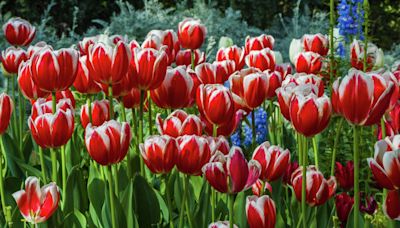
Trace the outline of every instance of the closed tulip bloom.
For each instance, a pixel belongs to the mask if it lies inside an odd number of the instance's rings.
[[[194,135],[184,135],[176,139],[179,146],[179,152],[176,165],[179,171],[185,174],[198,176],[202,174],[202,167],[209,161],[211,156],[211,152],[210,147],[206,138],[200,136]]]
[[[92,126],[99,126],[101,125],[105,122],[110,120],[109,105],[109,101],[107,100],[102,100],[98,101],[95,101],[91,103],[91,109],[92,123],[91,121]],[[85,105],[83,105],[81,110],[80,117],[81,123],[84,129],[86,128],[90,121],[89,120],[89,109],[86,103]]]
[[[146,165],[152,173],[159,174],[165,174],[170,172],[175,165],[178,157],[179,148],[174,138],[164,135],[162,136],[151,136],[144,141],[144,143],[140,144],[139,147],[141,155]]]
[[[168,65],[172,65],[170,64],[175,61],[175,57],[178,52],[180,49],[180,44],[176,33],[172,30],[151,30],[147,35],[145,40],[142,45],[143,48],[153,48],[158,50],[159,49],[164,45],[166,46],[165,52],[167,53],[168,57]]]
[[[284,63],[280,64],[276,64],[275,67],[275,73],[276,71],[280,72],[282,79],[283,80],[285,79],[287,75],[291,75],[292,73],[292,67],[290,63]]]
[[[282,115],[286,120],[290,121],[290,112],[289,107],[290,109],[290,103],[293,96],[294,92],[296,88],[296,84],[295,83],[291,83],[289,84],[284,86],[284,85],[276,90],[278,102],[280,109],[280,111]]]
[[[205,26],[198,20],[191,18],[187,18],[185,19],[179,23],[178,28],[178,35],[179,41],[182,47],[184,48],[193,50],[198,49],[201,47],[205,39],[207,32],[207,30]]]
[[[82,56],[89,55],[90,49],[89,49],[91,45],[93,45],[98,42],[101,35],[96,35],[98,36],[84,37],[82,41],[79,41],[78,46],[79,51]]]
[[[187,66],[191,66],[191,61],[192,51],[194,51],[194,65],[196,66],[200,64],[205,62],[205,53],[198,49],[194,50],[187,49],[185,50],[179,50],[176,55],[175,62],[177,66],[183,65]]]
[[[297,63],[296,62],[296,58],[300,53],[304,51],[303,49],[303,45],[301,39],[292,39],[292,40],[289,47],[289,54],[290,62],[293,64]]]
[[[274,201],[267,195],[259,197],[255,196],[248,196],[246,200],[246,214],[248,223],[250,228],[274,228],[276,221],[276,210]]]
[[[81,56],[79,60],[78,70],[77,75],[73,84],[73,85],[77,91],[83,94],[96,94],[100,92],[102,88],[101,89],[101,85],[98,82],[94,81],[94,75],[95,73],[91,63],[90,62],[88,56]]]
[[[365,42],[354,39],[350,47],[350,60],[351,66],[359,70],[363,70],[364,68],[364,58],[365,48],[364,43]],[[374,66],[379,62],[377,62],[379,55],[380,49],[374,44],[369,42],[368,44],[367,53],[367,66],[366,71],[371,71]]]
[[[86,148],[93,160],[103,166],[110,165],[118,163],[123,160],[127,153],[131,140],[132,136],[131,131],[129,124],[125,122],[121,123],[114,120],[104,122],[101,126],[96,127],[89,123],[85,130],[85,142]]]
[[[303,39],[302,37],[304,51],[306,52],[310,51],[311,52],[317,53],[322,56],[326,56],[328,54],[329,48],[329,41],[327,36],[320,33],[316,33],[318,34],[307,34],[303,35]]]
[[[150,91],[151,98],[158,107],[163,108],[178,109],[187,107],[194,102],[193,101],[192,93],[194,88],[194,84],[193,79],[187,71],[185,66],[179,66],[175,68],[168,68],[164,79],[162,83],[159,87],[154,90]]]
[[[319,54],[312,52],[302,52],[296,56],[294,65],[295,65],[296,72],[301,73],[314,74],[319,74],[322,68],[322,58]]]
[[[233,146],[228,155],[224,155],[220,152],[216,152],[207,164],[205,164],[202,170],[204,175],[206,179],[213,188],[222,193],[226,193],[233,194],[249,189],[257,180],[260,175],[261,169],[260,165],[257,161],[253,160],[247,161],[239,147]]]
[[[216,222],[209,224],[208,228],[229,228],[230,226],[230,225],[229,221],[220,221]],[[238,228],[238,226],[234,224],[233,223],[233,228]]]
[[[368,195],[362,192],[360,192],[360,196],[361,200],[359,207],[361,212],[366,213],[370,215],[373,215],[376,211],[378,207],[378,205],[373,195]]]
[[[341,223],[341,224],[343,228],[346,224],[350,213],[354,203],[354,198],[350,196],[345,192],[338,194],[335,198],[335,202],[337,215]]]
[[[268,181],[270,182],[274,181],[278,179],[283,175],[287,168],[290,162],[290,153],[288,149],[284,150],[284,149],[278,146],[273,145],[271,146],[268,142],[264,142],[256,148],[253,154],[252,158],[260,163],[261,167],[261,172],[260,179],[264,181]]]
[[[140,90],[136,89],[137,88],[132,88],[129,93],[122,97],[122,102],[125,108],[131,109],[134,108],[138,108],[140,105]]]
[[[34,26],[33,26],[27,21],[18,17],[14,17],[10,19],[3,25],[3,32],[7,41],[12,45],[15,46],[26,46],[30,44],[34,38],[35,36],[36,30]]]
[[[31,58],[32,60],[31,64],[32,78],[36,85],[41,89],[46,91],[55,92],[65,90],[71,86],[76,78],[78,67],[79,56],[78,52],[71,48],[66,48],[58,50],[53,50],[49,47],[45,47],[34,54]]]
[[[234,133],[241,122],[245,113],[245,111],[241,110],[237,110],[233,116],[226,122],[222,124],[217,126],[217,136],[224,136],[228,137]],[[205,127],[204,129],[207,134],[209,135],[213,135],[213,127],[214,129],[213,123],[209,122],[204,116],[200,116],[202,122]]]
[[[7,129],[9,125],[13,110],[13,102],[11,98],[5,93],[1,93],[0,96],[0,135],[4,133]]]
[[[224,136],[220,136],[216,137],[208,136],[207,139],[208,140],[212,155],[213,155],[218,151],[219,151],[223,154],[226,155],[228,154],[230,150],[230,146],[228,141]]]
[[[393,109],[389,112],[387,114],[385,117],[385,135],[388,136],[392,136],[396,135],[400,133],[400,103],[398,102],[397,102]],[[379,123],[377,124],[378,128],[378,139],[381,140],[382,138],[382,133],[381,124]]]
[[[106,36],[102,36],[98,41],[98,42],[90,46],[90,48],[88,56],[94,72],[93,76],[93,80],[99,83],[110,85],[113,85],[119,83],[128,71],[129,64],[131,57],[131,52],[128,46],[124,41],[120,41],[115,45],[110,38]]]
[[[60,199],[60,194],[58,186],[53,182],[50,183],[40,188],[40,183],[37,177],[29,176],[25,181],[25,189],[16,192],[12,194],[12,195],[16,202],[21,214],[28,223],[37,224],[46,221],[57,210]]]
[[[70,100],[70,102],[74,110],[76,103],[76,101],[72,92],[68,89],[61,91],[56,92],[56,100],[57,104],[60,100],[66,99]],[[46,99],[46,101],[52,101],[52,95],[49,95]]]
[[[400,190],[390,190],[389,192],[388,190],[387,196],[383,205],[383,210],[385,213],[390,219],[400,221]]]
[[[252,192],[255,196],[259,197],[265,194],[272,194],[272,192],[273,190],[271,185],[267,182],[263,182],[262,180],[258,179],[252,187]],[[264,188],[264,189],[261,188],[265,187]]]
[[[280,87],[283,80],[283,76],[282,76],[281,72],[277,71],[272,71],[268,69],[267,70],[262,73],[264,73],[266,74],[268,83],[267,96],[265,97],[269,100],[271,100],[275,98],[276,96],[276,90]]]
[[[262,71],[264,71],[268,69],[273,70],[275,69],[275,53],[268,48],[264,49],[255,51],[251,51],[246,57],[245,61],[247,66],[250,67],[254,67],[259,69]]]
[[[332,89],[332,104],[334,111],[341,115],[349,122],[358,125],[370,126],[379,122],[389,106],[391,97],[394,90],[393,83],[380,76],[377,74],[369,74],[355,69],[351,69],[346,76],[341,79],[337,79],[333,84]],[[353,92],[357,90],[357,94]]]
[[[293,125],[296,131],[308,137],[314,136],[324,130],[328,125],[331,116],[332,110],[330,99],[325,95],[319,97],[312,92],[310,92],[306,86],[299,86],[297,91],[294,94],[290,102],[290,118]]]
[[[53,112],[52,107],[52,101],[47,99],[39,98],[32,105],[31,111],[31,115],[30,117],[34,120],[39,116],[47,113],[51,113]],[[56,106],[56,110],[61,110],[65,111],[74,109],[72,102],[70,99],[58,99],[57,102]]]
[[[353,161],[348,161],[344,167],[340,162],[336,162],[335,176],[339,186],[343,189],[346,190],[350,190],[353,188],[354,184],[354,166]]]
[[[129,67],[130,67],[129,72],[134,82],[135,87],[141,90],[150,90],[158,88],[162,83],[165,77],[167,69],[168,63],[168,57],[164,49],[157,50],[150,48],[146,48],[142,49],[138,48],[134,48],[132,51],[133,57]]]
[[[224,48],[220,48],[217,53],[216,60],[218,61],[231,60],[235,62],[235,70],[240,70],[244,67],[245,63],[245,53],[244,49],[235,45],[230,47]]]
[[[115,99],[116,98],[122,97],[128,94],[134,86],[134,80],[132,76],[128,73],[123,76],[121,81],[119,83],[115,84],[112,85],[112,95]],[[105,84],[102,84],[101,86],[104,93],[107,94],[108,94],[109,90],[109,86]]]
[[[294,83],[296,85],[301,85],[310,84],[316,86],[312,88],[314,94],[315,93],[319,97],[323,95],[325,86],[324,85],[323,79],[314,74],[298,73],[296,73],[292,75],[288,75],[282,82],[282,87],[289,85],[290,83]]]
[[[196,66],[195,71],[200,80],[203,84],[223,84],[235,70],[235,62],[232,60],[227,60],[218,62],[210,63],[203,63]]]
[[[44,91],[39,88],[38,87],[33,81],[32,79],[31,62],[29,59],[28,61],[21,64],[19,68],[18,75],[18,84],[21,91],[24,96],[28,99],[35,100],[42,97],[46,97],[50,95],[50,92]]]
[[[47,42],[41,41],[39,42],[38,42],[34,45],[30,45],[27,50],[28,58],[29,59],[37,52],[44,48],[49,47],[51,48],[51,46],[46,43]]]
[[[201,136],[203,128],[200,118],[192,114],[188,115],[187,113],[182,110],[177,110],[172,113],[164,120],[162,119],[160,114],[158,112],[156,119],[156,123],[158,131],[162,135],[168,135],[175,138],[180,136],[189,135],[196,135]]]
[[[283,184],[290,185],[292,185],[291,181],[291,177],[294,172],[298,169],[299,165],[297,161],[290,162],[284,173],[282,177],[282,180]]]
[[[217,125],[222,125],[230,121],[233,117],[235,113],[234,102],[232,95],[228,88],[218,84],[209,84],[205,85],[200,85],[197,91],[196,100],[197,105],[200,113],[211,123]]]
[[[333,196],[336,190],[336,181],[333,175],[330,179],[326,180],[323,175],[320,171],[316,170],[314,166],[308,166],[306,173],[306,202],[309,206],[313,207],[314,206],[318,206],[324,204],[327,200]],[[297,200],[301,202],[302,196],[302,167],[299,167],[292,175],[292,184]]]
[[[273,50],[275,41],[273,37],[274,36],[263,34],[257,37],[247,37],[245,41],[245,50],[247,54],[255,50],[261,50],[267,48]]]
[[[22,49],[13,47],[9,47],[1,52],[1,58],[0,58],[2,65],[6,72],[10,74],[14,74],[18,73],[18,69],[20,64],[25,61],[27,60],[27,53]]]

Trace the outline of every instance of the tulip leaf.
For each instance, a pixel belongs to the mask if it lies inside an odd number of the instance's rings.
[[[22,177],[24,175],[20,168],[19,169],[18,163],[26,163],[19,159],[18,157],[17,159],[17,154],[16,152],[17,150],[13,140],[9,135],[10,134],[6,133],[1,136],[3,141],[4,148],[5,151],[1,153],[6,156],[5,157],[7,160],[7,166],[10,170],[11,174],[14,176]],[[0,148],[2,150],[4,149]]]
[[[77,165],[72,168],[67,180],[67,184],[65,194],[63,201],[64,205],[64,213],[66,214],[72,212],[73,212],[74,209],[87,210],[86,200],[84,198],[87,194],[86,189],[81,187],[84,185],[83,174],[82,176],[82,171],[79,167],[79,165]]]
[[[97,168],[99,168],[94,166],[96,165],[91,165],[90,168],[88,184],[88,188],[87,190],[90,203],[99,221],[102,217],[102,210],[106,193],[105,190],[105,183],[101,178],[100,180],[100,175]],[[92,218],[95,222],[96,219]],[[92,216],[93,217],[93,215],[91,212]]]
[[[163,219],[164,220],[168,223],[169,221],[169,211],[167,206],[163,198],[158,191],[155,191],[155,193],[157,197],[160,207]]]
[[[79,210],[75,209],[67,215],[64,220],[64,227],[73,228],[87,227],[87,224],[86,218]]]
[[[246,194],[245,192],[242,192],[238,193],[235,199],[234,206],[234,219],[235,223],[238,227],[242,227],[244,228],[248,227],[247,222],[246,211],[245,206],[246,208]]]
[[[133,187],[133,180],[131,180],[127,183],[129,183],[122,196],[122,205],[124,209],[125,207],[126,212],[127,222],[127,227],[138,227],[138,224],[134,210]]]
[[[355,228],[354,225],[354,210],[353,212],[354,207],[353,207],[348,217],[347,224],[346,223],[346,228]],[[359,215],[359,219],[358,217],[359,221],[358,221],[359,223],[359,227],[364,227],[364,220],[362,216],[362,214],[360,211]]]
[[[205,227],[209,224],[207,224],[211,219],[211,211],[210,200],[211,196],[210,192],[211,188],[204,180],[200,193],[198,203],[194,218],[194,221],[196,221],[199,227]]]

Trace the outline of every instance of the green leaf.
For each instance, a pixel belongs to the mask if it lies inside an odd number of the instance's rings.
[[[75,209],[65,217],[64,222],[64,227],[67,228],[77,228],[86,227],[87,223],[86,218],[79,210]]]
[[[133,187],[133,180],[130,180],[126,189],[123,194],[122,199],[122,205],[124,209],[125,207],[126,212],[127,222],[127,227],[138,227],[137,221],[134,209]]]
[[[353,207],[350,213],[347,221],[346,228],[354,228],[354,210],[353,212],[354,207]],[[359,227],[364,227],[364,220],[362,216],[362,214],[360,211],[359,215],[358,220],[359,218]]]
[[[64,207],[64,213],[67,214],[71,212],[73,212],[74,209],[87,210],[86,202],[85,202],[84,198],[87,194],[86,189],[80,187],[85,184],[84,183],[82,170],[79,167],[79,165],[77,165],[72,168],[67,180],[66,190],[65,195],[65,199],[63,199]]]
[[[245,192],[241,192],[237,194],[234,204],[234,216],[235,224],[242,228],[243,226],[243,228],[247,227],[247,220],[245,208],[246,204],[246,196]]]
[[[8,133],[6,133],[2,135],[2,138],[5,152],[4,150],[4,152],[6,156],[7,162],[7,166],[9,169],[13,177],[14,176],[19,177],[23,177],[24,174],[23,173],[19,167],[18,165],[18,161],[15,160],[17,160],[21,161],[21,160],[17,158],[17,148],[14,143],[14,142],[13,138],[12,140]],[[2,148],[0,148],[0,149],[4,149]]]
[[[205,220],[208,223],[208,221],[211,221],[211,207],[210,203],[211,195],[210,193],[211,187],[204,181],[203,185],[202,185],[198,202],[197,207],[195,212],[194,221],[196,221],[196,224],[198,224],[198,227],[205,227],[209,224],[205,224],[204,223]]]
[[[101,221],[102,215],[102,211],[105,199],[106,194],[105,189],[106,183],[101,179],[100,178],[101,176],[97,169],[98,168],[93,166],[95,165],[91,165],[90,168],[88,184],[88,195],[90,203],[95,213],[90,212],[92,216],[96,214],[96,219],[92,217],[94,222],[97,221],[95,220]]]
[[[167,206],[163,198],[158,191],[155,191],[155,193],[157,197],[160,207],[163,220],[167,222],[168,224],[169,220],[169,211]]]

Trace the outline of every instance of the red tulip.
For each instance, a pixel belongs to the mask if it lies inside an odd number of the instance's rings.
[[[204,175],[206,179],[213,188],[222,193],[227,193],[232,194],[240,192],[245,190],[251,187],[257,180],[260,175],[261,170],[260,165],[257,161],[253,160],[247,162],[240,148],[233,146],[228,155],[224,155],[220,152],[216,152],[208,163],[204,165],[203,170]]]
[[[260,179],[264,181],[268,181],[270,182],[274,181],[278,179],[283,175],[287,168],[290,162],[290,153],[288,149],[284,150],[284,149],[278,146],[270,145],[269,142],[264,142],[256,148],[253,154],[252,158],[260,163],[261,167],[261,172]]]
[[[47,42],[41,41],[39,42],[38,42],[34,45],[30,45],[27,50],[28,58],[29,59],[37,52],[44,48],[49,47],[51,48],[51,46],[46,43]]]
[[[10,74],[14,74],[18,73],[18,69],[21,63],[27,60],[27,53],[23,49],[12,47],[8,47],[4,52],[4,49],[1,53],[1,57],[0,59],[4,68],[6,72]]]
[[[259,179],[253,184],[252,189],[253,196],[254,195],[259,197],[263,195],[269,192],[271,195],[272,193],[272,186],[267,182],[263,182],[263,181]],[[264,184],[264,189],[262,189],[263,187]],[[268,189],[268,192],[267,191]]]
[[[395,107],[385,116],[385,132],[386,136],[393,136],[400,133],[400,103],[396,103]],[[382,138],[382,133],[381,124],[379,123],[377,124],[378,128],[378,139],[381,140]]]
[[[213,155],[218,151],[225,155],[226,155],[229,153],[230,149],[229,143],[227,139],[223,136],[214,137],[210,136],[208,136],[207,139],[208,140],[211,151],[212,156]]]
[[[350,69],[348,74],[342,80],[338,79],[333,83],[332,90],[332,105],[334,110],[348,121],[354,124],[368,126],[378,123],[389,106],[391,97],[394,90],[394,86],[392,82],[386,80],[377,74],[369,74],[354,69]],[[357,94],[353,92],[357,90]]]
[[[172,65],[170,64],[175,61],[175,57],[180,49],[180,44],[178,38],[176,34],[173,30],[151,30],[147,35],[147,36],[145,40],[142,45],[143,48],[153,48],[158,50],[163,45],[168,46],[165,50],[168,56],[168,65]]]
[[[326,56],[328,54],[329,48],[329,41],[327,36],[320,33],[316,33],[318,34],[305,34],[302,39],[303,43],[303,47],[305,52],[312,52],[317,53],[322,56]]]
[[[168,135],[175,138],[176,137],[187,135],[196,135],[201,136],[203,127],[201,121],[197,116],[193,115],[189,115],[185,112],[181,110],[177,110],[172,113],[164,120],[162,119],[160,114],[158,112],[156,119],[156,123],[158,131],[162,135]]]
[[[234,133],[241,122],[242,119],[245,113],[243,110],[237,110],[231,119],[221,125],[217,125],[217,135],[220,136],[229,136]],[[208,121],[205,117],[201,116],[200,117],[202,121],[205,126],[205,132],[209,135],[213,135],[213,124]]]
[[[225,60],[225,61],[210,63],[203,63],[196,66],[195,71],[197,75],[203,84],[222,84],[226,81],[228,80],[229,76],[233,73],[235,69],[235,65],[234,61],[230,60]]]
[[[296,72],[301,73],[314,74],[319,74],[322,68],[322,58],[319,54],[312,52],[303,52],[299,54],[298,54],[295,59],[295,66]]]
[[[230,226],[230,225],[229,221],[220,221],[216,222],[209,224],[208,228],[229,228]],[[233,228],[238,228],[238,226],[234,224],[233,223]]]
[[[392,191],[388,191],[387,196],[383,205],[383,209],[386,215],[391,219],[395,220],[400,221],[400,191],[398,190],[390,190]]]
[[[268,48],[264,49],[255,51],[251,51],[246,57],[245,61],[247,66],[257,68],[263,71],[268,69],[273,70],[275,69],[275,53]]]
[[[28,61],[21,64],[19,68],[18,75],[18,84],[21,91],[24,96],[28,99],[35,100],[41,97],[46,97],[50,95],[50,92],[47,92],[42,90],[36,86],[32,79],[31,64],[31,60],[28,60]]]
[[[122,97],[126,95],[131,91],[134,86],[134,80],[131,75],[127,73],[123,76],[121,81],[119,83],[115,84],[112,85],[112,96],[115,98]],[[105,94],[108,94],[109,92],[109,86],[105,84],[101,84],[102,89]]]
[[[21,214],[27,222],[34,224],[40,223],[45,221],[57,210],[60,199],[60,194],[59,189],[56,184],[52,182],[40,188],[39,178],[31,176],[25,180],[25,189],[16,192],[12,194],[16,202]]]
[[[191,59],[192,51],[194,51],[194,65],[196,66],[200,64],[205,62],[205,53],[198,49],[194,50],[187,49],[185,50],[181,50],[177,52],[175,60],[177,66],[182,65],[189,66],[190,68],[191,64]]]
[[[284,63],[280,64],[276,64],[275,67],[275,71],[281,72],[280,73],[283,81],[285,79],[287,75],[291,75],[292,73],[292,67],[290,63]]]
[[[150,48],[141,49],[137,48],[132,49],[133,57],[130,66],[129,72],[134,82],[135,87],[141,90],[150,90],[158,88],[162,83],[165,77],[167,69],[168,62],[168,58],[166,53],[163,49],[157,50]]]
[[[16,17],[9,19],[3,26],[3,32],[5,36],[5,37],[10,44],[14,46],[25,46],[29,45],[32,41],[34,39],[36,30],[34,26],[33,26],[27,21],[18,17]]]
[[[49,47],[44,47],[33,55],[31,58],[32,60],[31,64],[32,78],[36,85],[41,89],[46,91],[55,92],[65,90],[71,86],[76,78],[78,66],[79,56],[78,52],[71,48],[67,48],[54,51]]]
[[[335,198],[335,202],[337,215],[340,221],[342,226],[344,227],[347,221],[352,208],[354,203],[354,198],[350,196],[345,192],[338,194]]]
[[[111,39],[114,44],[118,44],[118,42],[122,41],[126,43],[128,42],[128,38],[126,34],[125,36],[120,35],[116,34],[118,35],[114,35],[110,36],[110,41]]]
[[[158,174],[162,174],[169,173],[175,165],[178,157],[179,149],[175,139],[165,135],[162,136],[151,136],[144,141],[144,144],[139,145],[140,152],[144,161],[146,165],[150,170],[152,172]]]
[[[125,108],[131,109],[134,108],[138,108],[140,105],[140,90],[136,89],[137,88],[132,88],[128,94],[122,97],[122,101]],[[147,98],[145,98],[146,102],[144,103],[147,104],[148,103]]]
[[[363,70],[364,68],[364,59],[365,45],[363,41],[355,40],[351,43],[350,50],[350,60],[351,66],[359,70]],[[367,71],[371,71],[375,64],[379,54],[379,50],[377,46],[372,43],[368,43],[367,54]]]
[[[185,174],[192,175],[201,175],[202,171],[202,167],[210,160],[211,153],[209,145],[207,139],[203,137],[195,135],[186,135],[176,138],[180,148],[176,164],[179,171]]]
[[[109,101],[107,100],[103,100],[99,101],[95,101],[91,103],[91,109],[92,123],[91,121],[92,126],[99,126],[101,125],[105,122],[110,120],[109,105]],[[81,124],[85,130],[86,126],[90,123],[88,106],[86,103],[84,106],[83,104],[81,111],[80,116]]]
[[[200,85],[197,91],[196,102],[200,113],[211,123],[217,125],[222,125],[232,120],[235,113],[234,104],[233,98],[231,93],[228,88],[218,84],[208,84],[206,85]]]
[[[178,109],[187,107],[194,102],[193,101],[192,92],[194,88],[194,84],[193,79],[187,71],[185,66],[179,66],[175,68],[168,68],[166,73],[165,78],[161,85],[157,89],[150,91],[151,98],[158,107],[163,108]]]
[[[289,164],[284,173],[282,177],[282,180],[283,184],[289,185],[293,184],[291,182],[291,177],[294,172],[298,169],[299,165],[297,161],[296,161],[289,163]]]
[[[374,158],[368,158],[367,160],[370,168],[376,180],[381,187],[391,190],[396,189],[400,189],[400,152],[397,150],[400,149],[400,135],[395,135],[395,136],[378,141],[375,145],[375,149]]]
[[[260,197],[254,196],[248,196],[246,200],[246,214],[248,223],[250,228],[274,228],[276,221],[276,210],[274,202],[269,196],[265,195]]]
[[[79,60],[78,70],[76,78],[73,84],[73,85],[78,92],[85,94],[96,94],[100,92],[102,88],[100,84],[94,81],[94,75],[95,73],[91,63],[90,62],[88,56],[81,56]]]
[[[283,85],[282,83],[282,87],[278,88],[276,91],[279,105],[282,116],[287,120],[290,121],[290,112],[289,107],[290,109],[290,103],[297,85],[293,84],[295,83],[291,83],[287,85]]]
[[[273,50],[275,41],[273,37],[270,35],[263,34],[257,37],[247,37],[245,43],[245,50],[247,54],[255,50],[261,50],[267,48]]]
[[[131,140],[132,136],[131,131],[129,124],[125,122],[121,123],[114,120],[110,120],[105,122],[101,125],[97,127],[92,126],[92,124],[88,124],[85,130],[85,143],[87,150],[94,161],[104,166],[118,163],[123,160],[127,153]]]
[[[78,46],[79,51],[82,56],[89,55],[90,50],[90,46],[96,44],[98,42],[101,35],[96,35],[98,36],[84,37],[82,41],[79,41]]]
[[[310,84],[314,85],[316,88],[312,87],[313,92],[319,97],[323,95],[324,93],[324,83],[321,77],[319,77],[313,74],[297,73],[296,73],[292,75],[288,75],[282,83],[282,87],[289,85],[290,83],[294,83],[295,85],[299,85]]]
[[[5,93],[1,93],[0,96],[0,135],[4,133],[7,129],[9,125],[13,110],[13,102],[11,98]]]
[[[336,181],[333,176],[328,180],[326,180],[321,172],[317,170],[312,166],[308,166],[306,173],[306,202],[309,206],[313,207],[314,206],[318,206],[324,204],[327,200],[333,196],[336,190]],[[298,201],[301,201],[302,197],[301,195],[302,191],[302,167],[300,167],[292,174],[292,183],[295,194]]]
[[[71,91],[72,90],[66,89],[68,90],[60,91],[56,92],[56,100],[57,104],[60,100],[65,99],[66,99],[70,100],[73,110],[75,107],[76,102],[74,96]],[[52,97],[50,94],[46,99],[46,101],[52,101]]]
[[[348,161],[344,167],[340,162],[336,162],[335,176],[339,186],[345,190],[350,190],[353,188],[354,184],[354,166],[353,161]]]
[[[180,43],[183,48],[194,50],[200,48],[202,45],[205,39],[207,32],[207,31],[206,27],[202,24],[201,24],[200,20],[196,20],[192,18],[187,18],[185,19],[179,23],[178,28],[178,36]]]
[[[235,45],[230,47],[224,48],[220,48],[217,53],[216,60],[218,61],[231,60],[235,62],[235,70],[240,70],[244,67],[245,63],[245,52],[243,48],[239,48],[239,47]]]
[[[128,71],[129,64],[131,57],[131,52],[128,46],[125,42],[121,41],[116,44],[113,44],[109,37],[101,37],[98,42],[90,46],[89,53],[89,62],[91,63],[93,71],[93,80],[99,83],[110,85],[119,84]]]
[[[48,113],[52,114],[53,110],[52,109],[52,103],[51,99],[49,100],[41,98],[39,98],[32,104],[31,115],[32,120],[34,120],[40,116],[44,114]],[[70,99],[58,99],[57,102],[56,106],[56,110],[61,110],[65,112],[69,110],[73,111],[74,108]]]
[[[373,196],[374,195],[367,195],[362,192],[360,192],[361,204],[360,202],[359,208],[361,212],[366,213],[370,215],[372,215],[376,212],[378,205],[376,201]]]

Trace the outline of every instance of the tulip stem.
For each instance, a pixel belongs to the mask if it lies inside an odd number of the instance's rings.
[[[66,186],[67,182],[66,164],[65,146],[65,145],[61,147],[61,160],[62,178],[62,193],[63,201],[63,207],[65,204]]]
[[[114,182],[115,188],[115,195],[118,196],[119,192],[119,182],[118,173],[118,169],[117,165],[115,165],[111,167],[112,169],[112,174],[114,177],[114,178],[115,184]]]
[[[234,194],[229,194],[228,202],[229,206],[229,227],[232,228],[233,228],[234,222],[234,217],[233,219],[234,211],[234,196],[235,198]]]
[[[18,95],[19,101],[18,105],[19,107],[19,148],[22,153],[23,153],[23,140],[24,126],[23,122],[24,118],[24,113],[25,105],[23,96],[20,89],[18,89],[19,93]]]
[[[334,37],[333,33],[335,24],[334,15],[335,14],[334,9],[335,11],[334,4],[334,0],[330,0],[330,27],[329,31],[330,55],[330,61],[329,72],[330,76],[329,85],[331,81],[335,79],[333,77],[334,75],[334,66],[335,58],[334,41]]]
[[[56,97],[56,93],[54,92],[52,92],[52,113],[55,114],[56,112],[57,102]]]
[[[192,70],[195,70],[195,50],[191,50],[191,66]]]
[[[43,150],[40,146],[38,146],[38,150],[40,159],[41,167],[42,178],[42,182],[45,184],[47,184],[46,171],[45,163],[44,159]]]
[[[306,213],[306,184],[307,162],[308,156],[307,151],[308,151],[307,147],[308,147],[307,143],[307,139],[305,136],[301,135],[301,141],[303,145],[302,148],[302,152],[301,152],[303,157],[302,172],[302,193],[301,204],[303,220],[303,228],[307,228]]]
[[[110,118],[111,120],[114,119],[114,114],[113,99],[113,94],[112,85],[109,85],[108,88],[108,97],[110,109]]]
[[[50,148],[51,159],[52,163],[52,181],[56,183],[57,181],[57,157],[56,150],[54,148]]]
[[[15,139],[18,143],[23,139],[21,138],[20,138],[18,125],[17,121],[17,117],[16,113],[13,114],[11,118],[12,118],[12,126],[14,141]],[[15,77],[17,77],[16,75],[12,75],[11,78],[11,84],[12,98],[15,104],[16,101],[15,86]],[[22,160],[25,161],[24,154],[23,156],[23,151],[19,148],[18,147],[19,154]],[[20,145],[19,143],[18,145]]]
[[[364,0],[363,4],[364,12],[364,38],[365,36],[364,45],[363,68],[364,72],[366,72],[368,68],[367,64],[368,50],[368,28],[369,20],[368,22],[369,12],[369,4],[368,0]]]
[[[359,227],[359,206],[360,202],[359,187],[359,136],[360,128],[354,124],[353,129],[353,138],[354,166],[354,208],[353,206],[354,213],[354,227]]]
[[[255,121],[255,110],[252,110],[251,114],[252,122],[252,147],[255,148],[256,142],[256,136]]]
[[[121,120],[124,122],[126,122],[126,115],[125,108],[121,102],[120,106],[121,104]]]
[[[276,144],[275,135],[276,130],[275,127],[275,119],[276,121],[274,114],[275,112],[273,102],[271,99],[269,102],[269,114],[271,118],[271,124],[269,134],[270,138],[270,142],[274,145]]]
[[[214,189],[212,188],[210,188],[211,192],[211,218],[213,223],[215,220],[215,207],[216,197],[216,193]],[[218,129],[218,125],[214,124],[213,127],[213,137],[216,138],[218,133],[217,131]]]
[[[149,135],[153,135],[153,127],[152,112],[152,103],[150,97],[150,93],[149,90],[147,95],[148,97],[148,113],[149,129]]]
[[[90,95],[87,96],[87,100],[86,103],[87,101],[88,113],[89,119],[89,123],[92,123],[92,110],[91,103],[91,99]]]
[[[335,167],[336,155],[338,145],[339,141],[339,138],[343,124],[343,118],[341,118],[338,123],[336,129],[336,134],[334,139],[334,143],[332,152],[331,169],[330,176],[334,176]]]
[[[315,164],[316,168],[319,169],[319,165],[318,152],[318,148],[316,140],[316,136],[315,135],[312,139],[313,147],[314,154]]]
[[[144,101],[145,91],[141,90],[140,93],[140,100],[139,117],[139,127],[138,131],[139,135],[139,140],[138,145],[141,143],[143,143],[143,111]],[[140,158],[140,171],[142,176],[145,177],[145,173],[144,166],[143,158]]]
[[[105,168],[104,166],[104,171],[107,177],[109,186],[110,207],[111,212],[112,226],[114,228],[115,228],[117,227],[116,223],[115,210],[114,193],[114,189],[111,172],[111,166],[106,166]]]
[[[188,192],[187,193],[186,184],[186,180],[183,180],[184,184],[183,182],[183,195],[180,207],[179,224],[178,228],[183,228],[183,222],[184,218],[183,220],[185,209],[185,204]],[[183,176],[183,179],[186,179],[186,176]],[[179,179],[179,175],[178,173],[178,177]]]
[[[4,191],[3,174],[3,156],[2,156],[4,152],[5,155],[5,151],[4,148],[2,135],[0,135],[0,139],[1,149],[2,150],[0,153],[0,192],[1,202],[2,208],[6,222],[7,224],[10,220],[8,219],[10,219],[7,215],[6,210],[7,206],[6,205]]]
[[[188,195],[189,187],[189,176],[187,175],[183,178],[185,178],[184,183],[184,190],[186,193],[185,205],[187,216],[188,221],[189,225],[190,228],[193,228],[192,219],[190,211],[189,203],[188,199],[189,193]]]
[[[165,192],[167,201],[167,205],[169,213],[169,224],[170,228],[174,228],[173,220],[172,209],[172,205],[170,193],[168,186],[169,178],[167,174],[165,174],[164,177],[166,187],[165,188]]]

